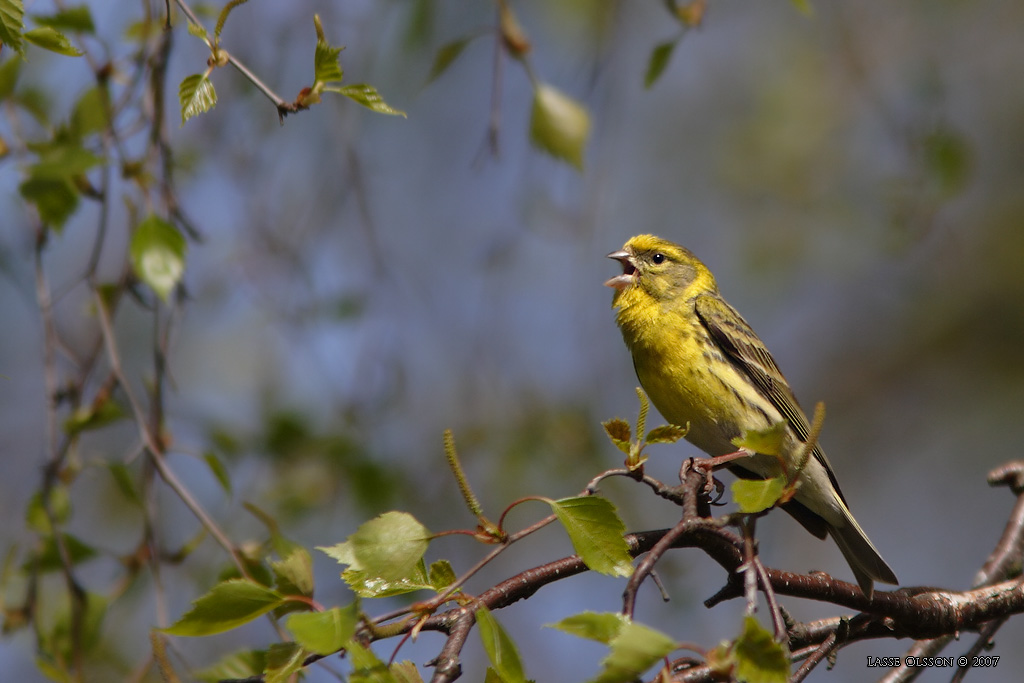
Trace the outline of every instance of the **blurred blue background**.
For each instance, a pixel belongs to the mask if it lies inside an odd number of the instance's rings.
[[[636,418],[635,377],[601,284],[617,267],[603,257],[635,233],[653,232],[688,246],[713,269],[723,293],[765,340],[805,406],[826,402],[825,445],[853,512],[904,584],[966,589],[1001,533],[1013,497],[984,483],[988,470],[1020,455],[1024,393],[1024,50],[1024,3],[1005,1],[815,3],[810,17],[786,3],[712,2],[703,26],[684,35],[661,79],[646,90],[642,79],[651,50],[680,31],[661,3],[524,0],[513,4],[534,48],[529,58],[538,76],[587,105],[594,123],[582,174],[530,147],[527,134],[531,89],[522,68],[506,59],[501,75],[499,155],[485,144],[493,83],[493,37],[480,37],[436,82],[425,83],[439,46],[495,24],[492,4],[437,1],[302,2],[252,2],[234,12],[222,44],[288,99],[311,79],[314,11],[342,53],[347,82],[370,82],[409,119],[379,116],[337,97],[279,124],[274,108],[230,67],[212,74],[221,99],[215,109],[179,128],[177,104],[167,105],[182,204],[205,238],[190,247],[185,281],[190,299],[171,339],[169,415],[175,453],[170,463],[235,539],[266,533],[239,505],[250,500],[277,516],[286,534],[308,546],[337,544],[363,521],[390,508],[410,511],[434,531],[474,525],[444,464],[440,433],[452,427],[467,471],[492,518],[520,496],[573,496],[593,475],[622,461],[598,424],[612,416]],[[0,164],[2,440],[0,514],[20,521],[45,458],[40,316],[34,304],[30,233],[13,164]],[[618,610],[624,581],[586,575],[555,586],[497,615],[517,640],[537,681],[583,681],[595,673],[604,649],[541,626],[586,609]],[[660,571],[673,602],[646,586],[636,617],[681,639],[710,646],[738,632],[742,603],[702,608],[724,579],[719,569],[695,550],[667,557]],[[134,442],[133,428],[111,426],[83,442],[80,456],[87,470],[73,492],[74,531],[116,554],[130,551],[140,523],[97,462],[126,457]],[[759,523],[762,554],[771,566],[851,577],[835,546],[814,540],[782,514]],[[157,620],[145,578],[108,615],[111,659],[126,670],[148,647],[147,629]],[[48,248],[47,267],[54,288],[75,280],[92,239],[95,217],[86,207]],[[208,541],[192,560],[165,575],[172,619],[211,584],[224,558]],[[549,529],[510,552],[468,587],[480,591],[520,569],[572,552],[562,531]],[[605,486],[631,531],[670,526],[678,513],[625,481]],[[181,642],[183,661],[200,667],[237,648],[273,642],[272,631],[260,622],[217,639]],[[58,301],[59,330],[74,352],[93,344],[96,325],[83,287]],[[865,656],[900,654],[910,643],[885,641],[844,648],[834,672],[816,671],[811,680],[868,681]],[[998,669],[974,674],[975,680],[1016,681],[1023,666],[1024,619],[997,634]],[[152,330],[146,316],[124,313],[117,322],[130,373],[146,376]],[[23,81],[85,83],[89,73],[71,60],[33,53]],[[0,641],[0,665],[15,680],[39,680],[27,633]],[[178,27],[168,87],[205,67],[206,47]],[[159,495],[168,546],[192,538],[197,524],[168,491]],[[318,597],[325,605],[349,602],[334,561],[317,554]],[[427,560],[448,557],[462,569],[486,552],[462,536],[435,541]],[[649,471],[669,481],[693,447],[684,444],[653,448]],[[197,456],[212,447],[229,463],[235,494],[227,498]],[[133,17],[93,2],[99,33],[117,37]],[[128,234],[112,234],[102,262],[109,278],[118,274]],[[398,654],[422,663],[439,650],[440,636],[426,634]],[[118,574],[111,558],[93,561],[83,574],[101,590]],[[482,680],[481,650],[470,640],[463,680]],[[830,608],[786,600],[797,620],[831,615]],[[510,523],[526,525],[547,512],[539,503],[513,512]],[[2,544],[29,543],[31,535],[10,523]],[[959,655],[974,641],[967,633],[945,653]],[[948,680],[952,671],[932,670],[919,680]]]

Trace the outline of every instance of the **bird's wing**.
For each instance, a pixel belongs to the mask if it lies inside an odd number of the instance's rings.
[[[739,313],[720,297],[706,294],[696,297],[695,306],[697,315],[725,356],[745,375],[785,418],[801,442],[805,442],[809,436],[810,426],[808,420],[787,382],[770,354],[761,341]],[[816,443],[812,454],[823,466],[836,492],[845,503],[834,473],[820,445]]]

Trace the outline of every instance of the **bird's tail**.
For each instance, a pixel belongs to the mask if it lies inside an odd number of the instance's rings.
[[[855,575],[858,584],[867,597],[872,597],[874,580],[893,585],[898,584],[898,579],[848,510],[846,512],[844,523],[840,525],[829,525],[829,531]]]

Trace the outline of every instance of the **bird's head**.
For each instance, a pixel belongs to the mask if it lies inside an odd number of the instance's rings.
[[[710,271],[687,249],[669,241],[652,235],[638,235],[628,240],[621,250],[608,254],[609,258],[619,261],[623,269],[622,273],[606,281],[605,285],[616,289],[613,305],[620,308],[644,302],[684,301],[698,294],[717,291],[717,287]]]

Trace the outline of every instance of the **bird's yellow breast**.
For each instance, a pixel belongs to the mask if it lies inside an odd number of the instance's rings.
[[[619,306],[617,321],[632,355],[638,378],[657,409],[671,423],[690,427],[686,439],[710,455],[721,455],[737,449],[730,441],[746,429],[764,429],[781,419],[776,409],[745,380],[719,349],[697,316],[692,303],[665,305],[643,301],[621,302],[628,305]]]

